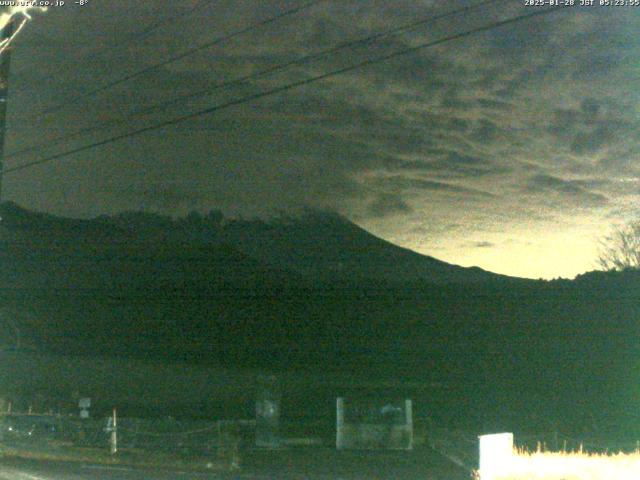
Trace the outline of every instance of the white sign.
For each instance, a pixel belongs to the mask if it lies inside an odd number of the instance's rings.
[[[509,465],[513,455],[513,433],[502,433],[498,434],[484,435],[479,437],[480,458],[479,462],[480,480],[493,480],[499,477],[501,472]]]

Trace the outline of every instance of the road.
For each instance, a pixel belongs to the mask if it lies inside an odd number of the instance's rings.
[[[106,466],[86,464],[71,462],[57,462],[16,459],[0,459],[0,480],[131,480],[208,480],[254,478],[235,475],[191,472],[176,470],[160,470],[136,468],[120,466]]]
[[[67,462],[38,461],[13,458],[0,458],[0,480],[266,480],[270,479],[287,480],[387,480],[414,478],[424,480],[469,480],[470,474],[429,449],[410,452],[336,452],[330,449],[302,451],[256,452],[245,458],[243,468],[236,473],[192,472],[182,470],[137,468],[121,466],[106,466]]]

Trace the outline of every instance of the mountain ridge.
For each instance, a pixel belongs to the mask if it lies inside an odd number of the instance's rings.
[[[268,268],[284,270],[328,280],[335,276],[364,279],[407,280],[424,280],[434,283],[474,282],[500,279],[521,280],[485,271],[477,267],[462,267],[450,264],[396,245],[375,236],[336,213],[308,210],[297,217],[279,217],[269,221],[259,220],[227,219],[220,212],[212,211],[205,215],[193,213],[178,219],[152,213],[128,212],[112,216],[102,216],[91,219],[73,219],[29,211],[13,203],[6,202],[0,206],[0,241],[15,235],[17,231],[29,232],[32,244],[55,244],[71,249],[82,244],[86,246],[104,244],[117,245],[138,244],[151,245],[164,242],[224,246],[249,257]]]

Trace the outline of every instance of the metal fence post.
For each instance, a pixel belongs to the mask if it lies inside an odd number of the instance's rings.
[[[114,406],[113,410],[112,423],[112,429],[110,439],[110,450],[111,454],[116,454],[117,452],[117,416],[116,409]]]
[[[344,397],[338,397],[336,401],[336,449],[339,450],[343,449],[345,445],[345,414],[344,410],[345,408],[344,401]]]

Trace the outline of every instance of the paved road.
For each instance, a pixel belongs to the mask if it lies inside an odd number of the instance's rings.
[[[284,480],[393,480],[397,479],[442,480],[468,480],[471,475],[440,456],[428,450],[409,452],[336,452],[330,449],[301,451],[255,452],[246,458],[242,470],[237,473],[190,472],[181,470],[144,469],[119,466],[104,466],[78,463],[37,461],[9,458],[0,459],[0,480],[267,480],[271,479]]]
[[[221,479],[244,478],[236,475],[221,475],[205,473],[198,473],[175,470],[168,471],[164,470],[142,469],[117,466],[106,466],[76,463],[38,461],[15,459],[1,459],[0,464],[0,480],[130,480],[216,480]]]

